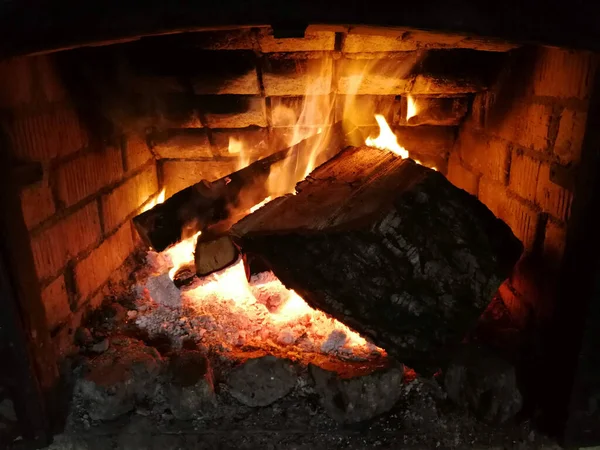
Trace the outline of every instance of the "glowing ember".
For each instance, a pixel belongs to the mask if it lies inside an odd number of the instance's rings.
[[[340,368],[339,364],[358,364],[361,368],[367,360],[368,366],[384,364],[385,352],[369,342],[340,322],[309,306],[296,292],[289,290],[269,271],[253,276],[249,282],[241,258],[232,266],[203,278],[196,279],[193,284],[181,289],[181,307],[174,308],[146,303],[145,312],[137,314],[136,323],[151,334],[168,333],[176,346],[183,336],[192,337],[204,345],[234,357],[244,358],[244,355],[269,354],[321,365]],[[175,267],[191,263],[193,244],[197,235],[159,254],[148,254],[149,258]],[[147,298],[139,301],[146,302]]]
[[[380,135],[376,138],[368,137],[365,142],[369,146],[385,150],[389,150],[403,158],[408,158],[409,154],[407,150],[398,143],[396,136],[387,123],[385,119],[382,115],[375,115],[375,118],[380,128]]]
[[[190,237],[181,241],[178,243],[166,249],[162,254],[170,264],[171,268],[169,271],[169,277],[173,280],[176,273],[184,265],[193,263],[193,255],[195,250],[197,238],[202,232],[198,232]]]
[[[266,204],[271,201],[272,197],[270,196],[266,198],[263,201],[257,204],[250,208],[250,213],[252,213],[256,211],[262,207]]]
[[[417,112],[417,110],[416,103],[414,99],[411,95],[407,95],[407,112],[406,119],[407,121],[412,117],[416,116]]]

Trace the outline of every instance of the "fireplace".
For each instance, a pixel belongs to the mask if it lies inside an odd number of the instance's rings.
[[[153,417],[155,406],[133,400],[125,405],[101,404],[80,396],[81,390],[122,382],[123,355],[144,368],[146,377],[171,380],[162,388],[180,402],[165,409],[171,417],[204,421],[188,409],[233,408],[232,397],[247,407],[271,406],[268,394],[248,396],[245,380],[259,370],[281,378],[274,389],[297,396],[308,383],[330,418],[343,423],[370,420],[394,408],[380,399],[397,395],[414,395],[398,387],[421,375],[401,365],[350,320],[345,324],[312,307],[268,270],[236,248],[223,268],[196,276],[193,256],[199,231],[206,235],[205,222],[182,222],[174,240],[158,247],[136,220],[191,186],[236,183],[235,172],[286,152],[296,152],[293,170],[277,161],[258,177],[262,191],[245,199],[229,226],[276,198],[294,191],[294,186],[348,145],[393,150],[445,176],[453,185],[476,197],[522,241],[524,252],[479,319],[460,332],[471,345],[488,347],[515,379],[524,401],[505,419],[521,423],[533,417],[540,430],[567,423],[564,439],[583,443],[592,439],[598,387],[591,356],[577,355],[580,347],[592,346],[593,316],[586,317],[587,300],[570,308],[573,292],[585,297],[592,274],[583,270],[580,256],[588,250],[581,240],[589,225],[593,195],[596,54],[590,51],[521,43],[526,36],[498,39],[414,29],[367,26],[311,25],[295,32],[294,27],[246,26],[172,33],[140,32],[141,36],[88,47],[57,42],[52,48],[18,49],[23,55],[0,62],[3,156],[5,160],[3,286],[6,292],[5,356],[15,362],[2,391],[11,441],[19,436],[46,444],[56,425],[51,406],[72,397],[57,388],[65,378],[74,381],[78,426],[90,427],[127,416]],[[376,391],[371,416],[337,410],[336,399],[359,389]],[[420,403],[441,401],[447,361],[418,388],[427,392]],[[148,378],[144,378],[135,389],[154,389]],[[352,376],[353,382],[340,381],[334,373]],[[241,287],[248,270],[254,272],[249,284]],[[187,309],[169,303],[193,301]],[[175,379],[181,384],[177,391],[168,384]],[[391,143],[376,140],[390,133]],[[220,382],[228,386],[215,396]],[[290,376],[297,369],[305,375]]]

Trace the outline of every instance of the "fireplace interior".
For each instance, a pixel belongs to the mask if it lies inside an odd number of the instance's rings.
[[[413,443],[435,446],[544,445],[551,438],[580,443],[597,440],[600,389],[593,361],[593,313],[587,314],[587,290],[593,266],[582,271],[583,233],[594,233],[589,211],[594,190],[597,53],[466,35],[387,27],[311,25],[295,34],[268,26],[235,27],[139,37],[122,41],[12,57],[0,62],[0,122],[4,174],[2,287],[4,294],[1,343],[5,360],[0,396],[0,442],[9,446],[24,442],[43,446],[66,427],[54,445],[98,439],[112,446],[117,423],[132,440],[148,435],[184,447],[180,423],[192,423],[196,448],[214,448],[216,442],[268,445],[253,429],[272,428],[272,448],[288,448],[296,442],[359,445]],[[490,251],[464,229],[463,244],[480,269],[485,265],[493,290],[473,289],[487,304],[465,323],[447,317],[422,329],[425,336],[446,328],[456,342],[444,357],[424,346],[433,357],[424,364],[395,350],[415,344],[391,340],[395,327],[371,329],[374,319],[314,300],[333,287],[319,261],[337,269],[344,243],[327,242],[304,267],[303,253],[314,241],[288,241],[284,231],[322,213],[321,231],[328,228],[330,212],[352,204],[340,192],[349,185],[364,193],[395,164],[408,158],[416,162],[408,171],[447,187],[430,197],[456,199],[468,218],[482,204],[505,226],[487,234],[503,244]],[[364,253],[365,266],[351,281],[361,288],[360,278],[397,277],[369,271],[371,261],[395,262],[395,255]],[[354,228],[347,239],[361,240],[376,227]],[[406,212],[410,232],[430,229]],[[342,426],[351,423],[368,424],[360,437]],[[377,155],[378,172],[355,155]],[[446,240],[432,226],[426,242]],[[377,198],[408,189],[396,183]],[[316,203],[302,190],[315,188]],[[523,252],[513,251],[513,239],[522,243]],[[57,405],[68,402],[68,410],[59,415]],[[302,200],[311,206],[294,215]],[[432,255],[422,251],[422,265]],[[69,413],[66,424],[55,418]]]

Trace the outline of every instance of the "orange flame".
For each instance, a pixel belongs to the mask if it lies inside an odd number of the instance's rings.
[[[201,233],[200,231],[192,236],[179,242],[176,244],[166,249],[162,254],[168,258],[172,266],[169,272],[169,277],[173,280],[175,275],[179,269],[185,265],[193,262],[193,257],[196,245],[197,239]]]
[[[165,200],[165,196],[166,190],[163,188],[160,193],[146,204],[143,209],[143,212],[147,211],[159,204],[162,204]]]
[[[272,197],[270,196],[266,198],[261,202],[257,204],[250,208],[250,213],[252,213],[263,207],[266,204],[271,201]]]
[[[416,102],[412,96],[408,94],[407,99],[407,110],[406,119],[407,121],[412,117],[416,116],[418,111],[417,110]]]
[[[408,158],[409,154],[407,150],[398,143],[396,136],[387,123],[386,119],[381,115],[377,114],[375,117],[380,129],[380,134],[376,138],[368,137],[365,142],[369,146],[385,150],[389,150],[403,158]]]
[[[234,137],[230,137],[229,140],[228,151],[232,154],[237,155],[238,159],[237,168],[239,170],[244,168],[248,166],[250,162],[250,154],[246,149],[242,141]]]

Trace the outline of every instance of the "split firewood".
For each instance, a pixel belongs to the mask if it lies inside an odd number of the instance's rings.
[[[322,310],[353,328],[403,362],[419,370],[433,370],[446,360],[448,349],[458,344],[491,300],[502,281],[507,278],[522,252],[522,245],[509,228],[475,197],[452,185],[442,174],[386,151],[367,147],[349,147],[311,173],[309,177],[297,185],[297,194],[277,198],[233,226],[231,234],[244,251],[261,258],[287,287],[294,290],[312,306]]]
[[[284,161],[292,162],[288,166],[304,171],[305,164],[294,164],[294,160],[307,160],[315,145],[325,141],[322,133],[308,138],[293,146],[257,161],[244,168],[213,182],[203,180],[175,194],[164,202],[137,216],[133,220],[134,225],[145,244],[160,252],[184,238],[242,212],[246,215],[251,207],[261,202],[270,195],[267,181],[272,168]],[[343,136],[340,123],[327,131],[328,146],[320,152],[318,164],[333,156],[342,148]],[[294,181],[303,178],[303,173],[288,174]]]

